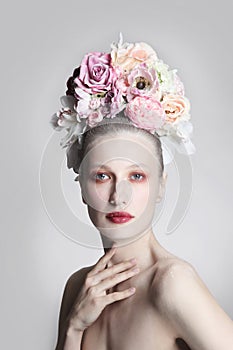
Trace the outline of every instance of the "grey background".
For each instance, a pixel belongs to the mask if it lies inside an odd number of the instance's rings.
[[[165,235],[164,230],[168,218],[164,214],[155,229],[156,236],[162,245],[175,254],[189,261],[196,269],[222,308],[233,318],[232,245],[232,195],[233,191],[232,144],[232,20],[231,1],[222,0],[214,4],[208,1],[144,1],[137,3],[133,1],[85,1],[23,1],[5,3],[1,10],[1,125],[1,197],[2,203],[1,214],[1,344],[4,349],[53,349],[56,343],[58,314],[64,286],[67,279],[77,269],[94,263],[104,251],[78,244],[66,238],[51,221],[43,205],[40,193],[39,178],[40,162],[45,147],[52,132],[48,122],[52,114],[60,108],[59,97],[65,93],[65,81],[88,51],[109,51],[111,41],[117,41],[121,30],[127,42],[145,41],[154,47],[160,57],[173,68],[177,68],[186,88],[186,94],[192,105],[192,120],[195,130],[193,140],[198,150],[192,158],[194,172],[192,201],[184,221],[172,235]],[[167,190],[174,189],[175,183],[171,172]],[[81,223],[76,232],[85,232],[88,226]],[[93,228],[92,233],[96,238],[98,232]],[[70,183],[74,176],[69,171]],[[48,186],[53,179],[48,178]]]

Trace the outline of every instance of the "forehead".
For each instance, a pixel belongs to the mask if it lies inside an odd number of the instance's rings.
[[[91,167],[104,165],[119,166],[123,166],[127,167],[131,165],[138,165],[143,168],[144,167],[152,170],[155,165],[158,165],[158,161],[155,150],[155,146],[152,142],[142,135],[137,134],[136,137],[133,135],[110,136],[98,137],[91,144],[87,149],[86,155],[83,160],[85,167]]]

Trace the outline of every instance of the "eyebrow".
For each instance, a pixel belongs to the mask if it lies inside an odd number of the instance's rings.
[[[148,170],[149,170],[148,166],[146,164],[142,163],[137,163],[139,164],[133,164],[127,167],[127,169],[134,168],[144,167],[145,168]],[[106,165],[102,165],[101,163],[95,163],[91,168],[93,169],[99,167],[103,169],[105,169],[109,171],[111,171],[111,168]]]

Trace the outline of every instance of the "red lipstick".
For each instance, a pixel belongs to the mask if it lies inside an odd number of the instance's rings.
[[[132,218],[134,217],[130,214],[126,212],[112,212],[106,215],[106,217],[111,221],[115,223],[119,223],[119,224],[127,222]]]

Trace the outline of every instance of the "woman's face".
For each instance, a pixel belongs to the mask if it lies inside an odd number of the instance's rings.
[[[92,143],[88,149],[81,165],[80,182],[83,200],[88,207],[88,212],[91,220],[100,233],[114,241],[124,241],[141,235],[151,229],[156,203],[160,200],[163,193],[164,185],[164,179],[159,176],[160,172],[158,159],[155,154],[154,144],[143,135],[123,134],[120,136],[109,136],[99,137]],[[108,218],[109,213],[116,215],[116,212],[127,213],[132,217],[128,219],[120,217]]]

